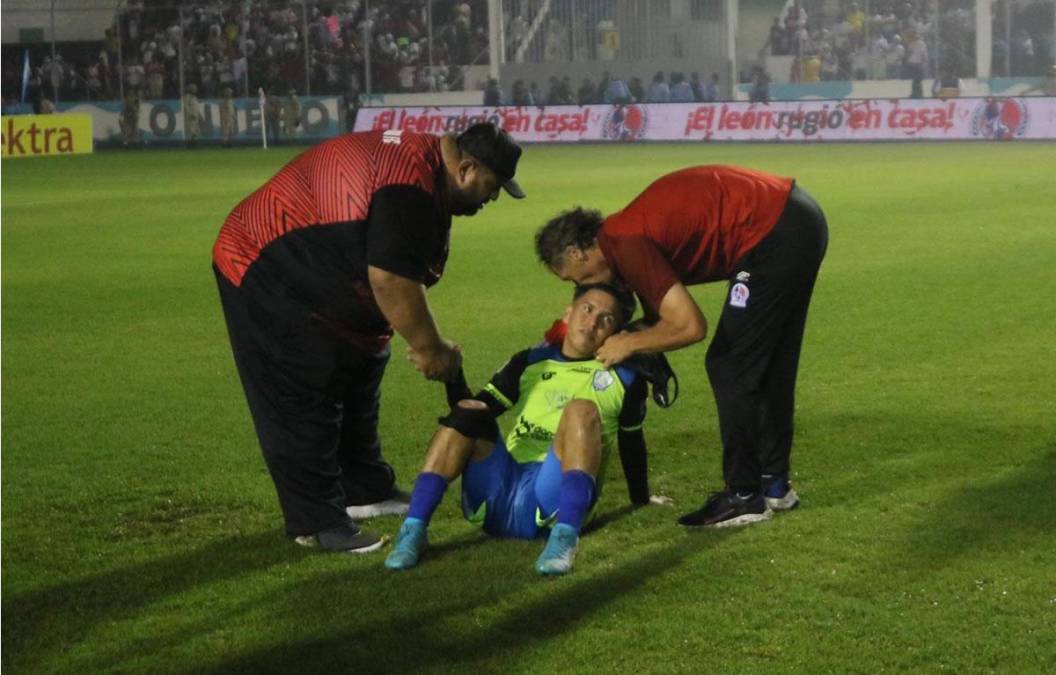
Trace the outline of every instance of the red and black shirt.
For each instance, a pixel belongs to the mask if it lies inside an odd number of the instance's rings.
[[[675,283],[696,284],[732,277],[736,263],[771,231],[782,213],[794,183],[792,179],[732,166],[709,165],[688,168],[663,176],[649,186],[625,208],[606,219],[598,235],[598,244],[608,263],[654,313],[658,311],[663,297]]]
[[[226,279],[272,311],[318,317],[364,346],[382,348],[393,332],[376,304],[368,281],[367,266],[374,266],[430,286],[440,279],[447,259],[451,218],[440,196],[443,178],[440,137],[397,131],[344,134],[304,152],[233,209],[225,221],[213,249],[213,263]]]

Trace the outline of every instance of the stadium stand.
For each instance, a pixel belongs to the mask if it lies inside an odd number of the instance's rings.
[[[789,82],[929,77],[939,76],[940,71],[962,77],[975,76],[975,13],[973,0],[877,0],[837,3],[826,0],[788,0],[771,26],[762,49],[773,56],[793,56]],[[995,2],[992,57],[995,73],[1013,76],[1035,76],[1043,74],[1051,59],[1054,44],[1052,6],[1038,0],[1023,2],[1009,1],[1010,30],[1006,30],[1003,2]]]

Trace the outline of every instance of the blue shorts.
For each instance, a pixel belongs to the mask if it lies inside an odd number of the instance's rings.
[[[551,526],[558,507],[561,479],[560,461],[551,446],[543,462],[518,463],[507,450],[503,440],[499,439],[488,457],[480,462],[470,461],[462,476],[462,506],[465,517],[472,522],[481,523],[486,533],[499,537],[533,539],[546,534]]]

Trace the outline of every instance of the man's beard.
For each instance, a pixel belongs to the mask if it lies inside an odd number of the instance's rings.
[[[469,200],[460,195],[456,195],[451,210],[451,214],[459,216],[470,216],[474,215],[482,208],[483,204],[479,202]]]

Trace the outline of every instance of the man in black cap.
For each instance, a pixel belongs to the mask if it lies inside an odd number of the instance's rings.
[[[517,199],[525,196],[514,176],[521,149],[506,133],[490,124],[476,124],[459,135],[432,136],[395,130],[345,134],[304,152],[234,208],[225,221],[213,249],[213,264],[235,360],[260,444],[282,508],[287,534],[301,544],[335,551],[368,552],[381,547],[381,538],[357,527],[352,519],[406,511],[406,497],[396,490],[394,470],[383,459],[377,431],[381,380],[390,353],[389,342],[395,330],[408,342],[412,364],[429,380],[450,381],[459,373],[462,357],[458,345],[442,336],[426,300],[426,289],[439,281],[447,258],[451,215],[472,215],[499,196],[500,187]]]

